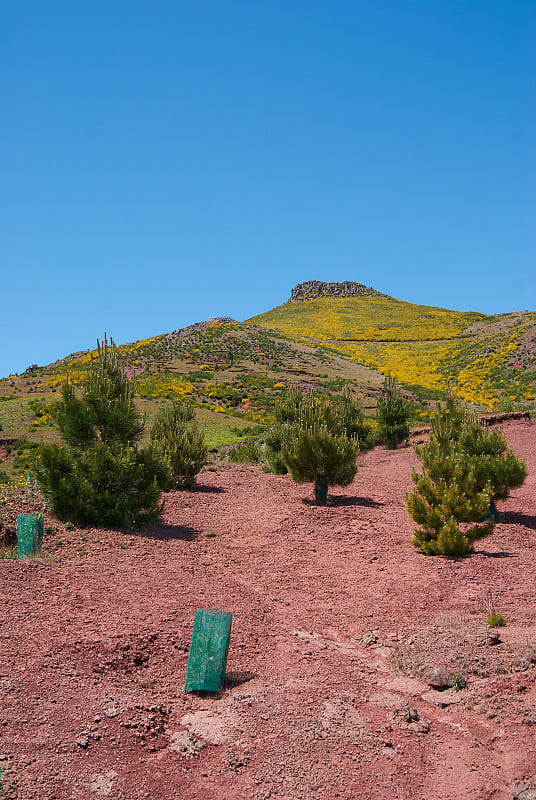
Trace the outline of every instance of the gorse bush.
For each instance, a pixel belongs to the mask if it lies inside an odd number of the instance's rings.
[[[155,418],[151,431],[151,441],[162,457],[170,472],[170,488],[188,488],[194,485],[196,476],[201,468],[206,462],[208,453],[203,436],[194,421],[195,416],[192,401],[178,401],[168,402],[161,405]]]
[[[492,532],[496,518],[495,501],[507,497],[510,489],[522,485],[527,474],[526,465],[507,446],[501,431],[491,431],[479,425],[475,417],[462,410],[449,390],[445,407],[436,413],[432,421],[430,443],[417,451],[423,467],[422,473],[412,472],[415,489],[406,496],[406,506],[411,516],[420,527],[414,529],[413,544],[424,553],[430,555],[462,556],[472,551],[473,541]]]
[[[21,474],[27,473],[29,469],[33,469],[38,452],[39,444],[23,437],[8,445],[5,448],[7,455],[14,454],[13,463],[13,468],[16,473]]]
[[[121,369],[113,340],[108,343],[105,336],[103,344],[98,343],[97,354],[87,365],[87,380],[79,396],[67,377],[54,417],[65,444],[41,444],[36,465],[36,476],[41,489],[53,513],[61,520],[104,526],[142,526],[154,521],[160,512],[159,495],[169,481],[169,470],[153,446],[143,448],[136,445],[143,428],[143,422],[133,403],[134,388]]]

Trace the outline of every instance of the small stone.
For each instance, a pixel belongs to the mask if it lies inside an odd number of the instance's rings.
[[[417,709],[408,705],[395,709],[395,715],[400,718],[403,722],[410,723],[419,721],[420,717],[419,713]]]
[[[451,689],[447,690],[440,691],[432,690],[424,693],[421,697],[424,700],[432,704],[443,708],[448,706],[461,703],[462,699],[459,692],[458,693]]]
[[[421,675],[423,679],[430,687],[439,691],[442,691],[450,688],[451,684],[451,676],[444,670],[437,667],[433,667],[429,665],[424,665],[421,670]]]
[[[418,734],[424,734],[429,732],[430,728],[429,724],[424,720],[420,720],[418,721],[412,722],[408,725],[408,729]]]
[[[89,737],[85,735],[81,735],[83,736],[79,736],[76,740],[76,744],[83,749],[86,749],[89,745]]]

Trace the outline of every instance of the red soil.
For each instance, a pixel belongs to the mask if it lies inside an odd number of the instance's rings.
[[[52,563],[0,561],[2,615],[0,666],[0,763],[4,797],[47,800],[118,799],[256,800],[270,797],[282,800],[385,800],[479,800],[536,796],[536,649],[536,427],[515,421],[503,426],[510,445],[529,462],[528,482],[501,506],[501,520],[491,537],[476,543],[476,554],[464,559],[426,558],[410,545],[412,524],[402,504],[416,457],[410,449],[389,452],[378,449],[361,457],[359,472],[352,486],[334,491],[330,508],[318,508],[304,501],[311,487],[252,468],[225,468],[202,472],[197,490],[167,495],[163,523],[140,535],[94,530],[66,531],[58,525],[46,536],[45,559]],[[184,695],[183,684],[195,608],[218,608],[234,612],[226,691],[217,697]],[[508,620],[499,644],[490,644],[483,599],[487,590],[500,592],[497,607]],[[420,668],[428,665],[468,679],[463,691],[431,691]]]

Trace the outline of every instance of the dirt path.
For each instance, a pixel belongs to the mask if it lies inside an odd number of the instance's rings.
[[[52,565],[0,561],[0,598],[3,622],[0,631],[0,752],[4,797],[50,800],[124,799],[253,800],[271,797],[281,800],[384,800],[499,800],[536,782],[536,426],[511,422],[503,427],[512,446],[529,463],[529,479],[501,508],[501,522],[470,558],[452,561],[423,557],[410,544],[412,525],[402,504],[416,459],[411,450],[374,451],[363,456],[355,482],[344,490],[335,490],[332,507],[318,508],[304,501],[311,488],[251,467],[203,472],[198,490],[168,495],[162,523],[143,535],[83,530],[57,532],[46,540]],[[226,609],[234,614],[227,690],[219,697],[186,696],[182,691],[194,613],[200,607]],[[487,590],[502,591],[497,603],[508,621],[499,644],[490,644],[482,598]],[[432,691],[420,670],[428,665],[467,679],[467,689]]]

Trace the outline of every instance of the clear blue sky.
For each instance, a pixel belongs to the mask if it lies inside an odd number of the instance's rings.
[[[357,281],[411,302],[492,313],[536,308],[535,252],[536,184],[536,2],[529,0],[108,0],[4,0],[0,22],[0,78],[2,102],[0,375],[22,371],[31,363],[43,364],[76,350],[92,347],[105,330],[120,343],[159,334],[217,314],[243,319],[286,301],[293,284],[308,279]]]

